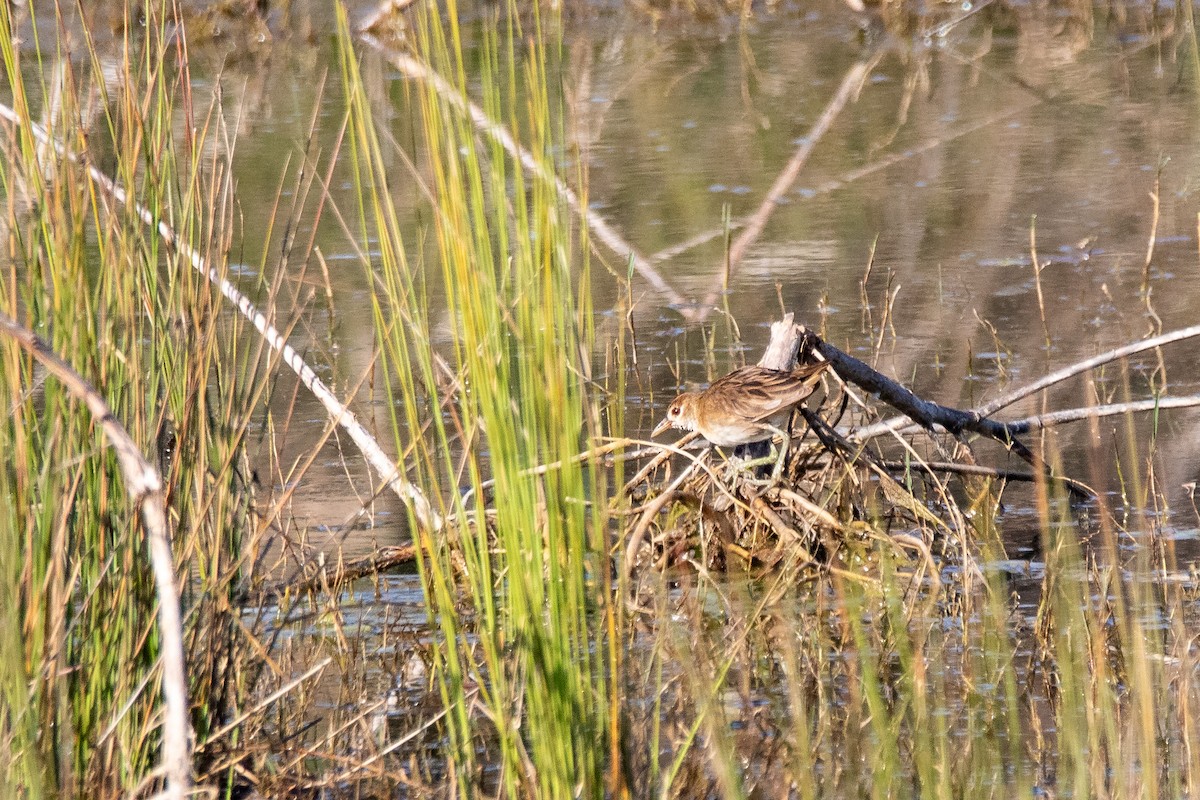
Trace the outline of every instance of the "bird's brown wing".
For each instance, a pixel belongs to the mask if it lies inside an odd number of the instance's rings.
[[[757,421],[768,419],[783,410],[799,403],[813,392],[822,372],[829,365],[825,362],[812,365],[807,365],[791,371],[779,371],[756,366],[749,366],[738,369],[715,382],[705,391],[717,405],[748,420]]]

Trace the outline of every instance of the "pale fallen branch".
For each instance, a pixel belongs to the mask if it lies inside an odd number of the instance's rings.
[[[672,305],[684,305],[687,301],[662,276],[644,255],[629,243],[597,212],[583,204],[574,190],[540,160],[518,143],[504,126],[490,117],[482,108],[470,100],[457,88],[422,61],[408,54],[388,48],[371,35],[362,32],[359,38],[375,49],[395,67],[411,79],[418,80],[431,86],[442,99],[470,120],[472,124],[486,136],[502,146],[509,154],[540,180],[552,186],[567,205],[585,221],[593,236],[623,260],[628,261],[639,274]]]
[[[1093,368],[1168,344],[1200,336],[1200,325],[1196,325],[1163,334],[1114,349],[1060,369],[1028,385],[1000,397],[978,408],[976,412],[984,416],[989,416],[1004,408],[1040,391]]]
[[[400,470],[353,414],[322,381],[265,315],[256,308],[250,300],[207,263],[206,259],[187,243],[180,240],[165,219],[156,221],[154,214],[139,202],[128,197],[124,189],[87,161],[84,155],[68,151],[66,147],[48,135],[40,125],[23,119],[8,106],[0,104],[0,116],[17,125],[26,125],[35,138],[51,145],[60,156],[83,166],[94,183],[105,195],[134,210],[146,225],[156,230],[161,239],[189,262],[193,268],[215,285],[219,290],[259,332],[269,345],[294,372],[326,409],[327,413],[345,430],[367,461],[385,480],[398,497],[408,505],[417,521],[424,528],[436,532],[442,529],[444,522],[418,487],[404,479]]]
[[[0,312],[0,329],[63,383],[72,395],[82,400],[97,421],[116,454],[130,501],[140,512],[145,530],[148,550],[158,595],[158,620],[163,674],[162,689],[164,706],[163,743],[160,770],[167,781],[164,796],[173,800],[182,800],[191,792],[191,734],[180,603],[175,580],[174,559],[168,534],[161,479],[155,467],[142,455],[134,441],[114,416],[101,395],[51,349],[45,341],[6,315]]]
[[[1175,397],[1163,397],[1125,403],[1062,410],[1033,416],[1007,423],[1008,428],[1018,434],[1026,433],[1070,422],[1093,418],[1099,418],[1136,413],[1142,413],[1166,409],[1192,408],[1200,406],[1200,395]]]

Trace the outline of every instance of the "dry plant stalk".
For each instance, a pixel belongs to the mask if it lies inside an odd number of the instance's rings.
[[[881,56],[876,56],[873,60],[857,62],[847,70],[838,88],[817,120],[803,138],[792,157],[773,183],[756,212],[747,219],[738,237],[730,246],[726,270],[721,277],[727,285],[729,275],[739,266],[750,246],[758,239],[779,202],[794,184],[814,147],[830,128],[839,114],[858,92],[871,69]],[[693,321],[703,322],[723,292],[719,286],[708,293],[701,303]]]
[[[534,175],[551,185],[572,210],[584,219],[593,235],[623,259],[627,259],[635,270],[671,305],[683,305],[686,301],[654,267],[650,261],[613,229],[599,213],[582,203],[574,190],[561,178],[550,171],[526,149],[522,147],[502,124],[490,118],[484,110],[463,95],[450,83],[426,63],[410,55],[389,49],[368,33],[362,32],[360,38],[379,52],[394,66],[410,78],[424,82],[470,121],[481,132],[498,143],[515,159]]]
[[[191,792],[191,735],[180,600],[176,586],[172,550],[168,534],[161,479],[155,467],[141,454],[132,438],[116,419],[102,396],[51,349],[45,341],[1,312],[0,329],[63,383],[70,393],[84,402],[114,449],[130,501],[140,512],[146,532],[148,550],[157,589],[163,672],[164,727],[162,759],[160,769],[166,780],[164,796],[171,800],[183,800]]]
[[[0,116],[17,125],[27,125],[37,141],[49,144],[62,157],[83,166],[94,183],[106,196],[133,209],[146,225],[155,228],[164,243],[184,256],[194,268],[216,286],[220,291],[259,332],[268,344],[297,375],[301,381],[323,405],[332,419],[345,430],[368,462],[384,479],[392,490],[412,511],[417,521],[423,528],[436,533],[442,530],[444,521],[434,509],[420,488],[405,479],[400,469],[386,454],[349,408],[337,398],[267,317],[243,294],[227,280],[196,250],[180,239],[165,220],[155,221],[155,215],[138,201],[130,199],[122,187],[87,161],[85,155],[71,152],[60,142],[53,140],[40,125],[23,119],[9,106],[0,104]]]

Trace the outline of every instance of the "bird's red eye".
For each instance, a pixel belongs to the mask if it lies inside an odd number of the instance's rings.
[[[681,406],[675,405],[677,406],[671,406],[669,410],[668,415],[673,417],[678,416],[681,410]]]

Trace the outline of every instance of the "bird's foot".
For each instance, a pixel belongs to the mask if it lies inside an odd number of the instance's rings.
[[[776,463],[776,457],[773,452],[770,456],[737,462],[734,466],[731,476],[750,486],[768,488],[776,482],[773,469],[766,477],[762,477],[759,471],[766,466]]]

